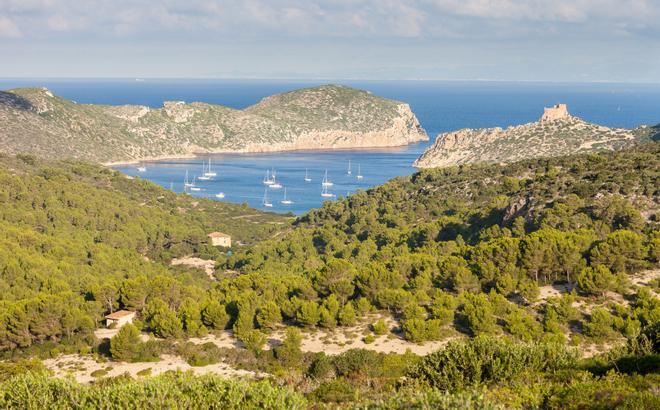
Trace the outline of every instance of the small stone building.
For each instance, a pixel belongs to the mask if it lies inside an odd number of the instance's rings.
[[[540,121],[552,121],[560,119],[565,119],[570,116],[568,112],[566,104],[557,104],[552,107],[544,107],[544,113]]]
[[[114,324],[117,329],[128,323],[132,323],[135,317],[136,313],[131,311],[123,310],[118,311],[114,312],[105,316],[106,322],[106,326],[109,327]]]
[[[220,232],[213,232],[208,234],[208,236],[211,240],[211,244],[214,246],[229,247],[231,247],[231,236]]]

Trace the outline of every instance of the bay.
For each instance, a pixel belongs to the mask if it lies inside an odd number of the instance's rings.
[[[244,108],[271,94],[333,82],[368,90],[377,95],[408,102],[433,141],[438,133],[462,128],[503,127],[535,121],[539,118],[544,107],[560,102],[567,103],[571,113],[588,121],[612,127],[632,128],[644,124],[660,123],[660,84],[574,83],[541,83],[466,81],[365,81],[228,80],[150,79],[137,81],[133,79],[0,79],[0,89],[48,86],[55,94],[83,103],[110,104],[140,104],[158,108],[167,100],[199,101],[225,105],[235,108]],[[216,194],[224,192],[223,201],[246,203],[250,206],[276,212],[303,213],[322,204],[320,182],[326,169],[334,185],[328,190],[339,197],[383,183],[396,176],[408,175],[415,171],[411,164],[431,142],[388,149],[214,155],[210,157],[217,175],[212,181],[197,181],[201,190],[190,194],[216,199]],[[192,159],[160,161],[146,164],[146,172],[139,172],[135,165],[114,167],[128,175],[147,179],[178,192],[183,191],[183,180],[187,169],[190,177],[201,174],[203,161],[207,161],[209,156]],[[295,203],[282,205],[283,189],[269,189],[262,182],[265,172],[275,168],[278,181],[287,188],[287,197]],[[266,191],[273,208],[264,208],[262,204]],[[358,164],[364,176],[360,181],[356,177]],[[313,182],[303,181],[306,168]],[[347,175],[349,159],[352,165],[352,175]]]

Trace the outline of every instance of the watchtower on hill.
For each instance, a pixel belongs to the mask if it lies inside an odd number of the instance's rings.
[[[544,113],[540,121],[552,121],[556,120],[569,118],[570,114],[568,112],[566,104],[557,104],[552,107],[544,107]]]

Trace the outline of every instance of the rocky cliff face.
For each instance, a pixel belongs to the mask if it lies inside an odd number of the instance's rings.
[[[200,153],[227,152],[258,152],[309,149],[361,148],[399,146],[429,139],[407,104],[374,96],[367,92],[341,86],[329,85],[270,96],[243,111],[204,103],[166,102],[160,110],[141,106],[109,106],[80,104],[55,96],[46,89],[20,89],[0,93],[0,150],[12,154],[26,152],[49,158],[76,158],[105,163],[123,162],[170,157],[185,157]]]
[[[420,168],[443,167],[472,163],[508,163],[529,158],[559,156],[584,152],[617,150],[643,140],[649,139],[650,133],[645,131],[648,127],[633,130],[610,128],[588,123],[569,114],[564,105],[546,109],[541,121],[507,128],[466,129],[440,134],[433,145],[426,150],[415,162],[414,166]]]

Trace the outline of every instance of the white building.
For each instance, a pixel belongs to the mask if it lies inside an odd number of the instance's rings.
[[[117,329],[128,323],[132,323],[135,317],[136,313],[137,312],[133,312],[125,310],[121,310],[114,312],[105,316],[106,322],[106,326],[109,327],[113,324]]]
[[[213,232],[208,234],[208,237],[211,238],[211,242],[213,246],[230,247],[231,247],[231,236],[220,232]]]

